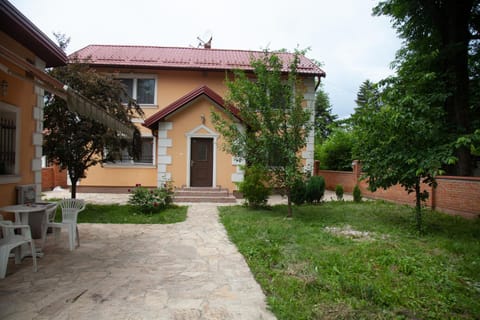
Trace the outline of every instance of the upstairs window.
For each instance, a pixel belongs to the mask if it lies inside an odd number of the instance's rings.
[[[5,176],[18,175],[19,153],[19,116],[18,109],[5,103],[0,102],[0,177]]]
[[[156,104],[156,79],[150,76],[148,77],[124,78],[119,78],[120,82],[121,82],[125,85],[127,96],[122,99],[122,102],[127,103],[129,98],[135,99],[139,105],[152,105]]]

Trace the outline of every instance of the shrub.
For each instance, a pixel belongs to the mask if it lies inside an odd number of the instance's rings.
[[[352,162],[353,158],[352,154],[353,142],[353,135],[351,132],[344,129],[336,129],[328,138],[328,139],[321,144],[315,146],[315,159],[320,161],[320,169],[327,170],[352,171]]]
[[[243,181],[239,183],[239,190],[243,195],[246,205],[255,208],[259,207],[263,207],[267,205],[268,199],[271,193],[271,188],[267,186],[267,174],[264,168],[257,166],[253,165],[245,169],[245,176]]]
[[[353,198],[354,202],[361,202],[362,200],[362,196],[361,191],[358,185],[355,185],[354,189],[353,190]]]
[[[290,191],[290,198],[293,204],[298,205],[299,205],[303,204],[306,200],[306,188],[305,183],[303,179],[299,178],[300,179],[297,179],[293,185],[292,189]]]
[[[343,200],[344,190],[343,186],[341,184],[337,184],[339,185],[336,185],[335,189],[335,193],[337,197],[337,200]]]
[[[159,188],[150,190],[138,184],[132,191],[128,190],[132,193],[129,198],[128,203],[140,211],[144,213],[154,213],[158,212],[162,210],[172,203],[173,199],[173,188],[168,184],[163,187],[164,188]]]
[[[306,186],[306,192],[305,196],[306,200],[308,203],[319,202],[323,196],[325,191],[325,181],[323,177],[319,176],[311,176],[308,180]]]

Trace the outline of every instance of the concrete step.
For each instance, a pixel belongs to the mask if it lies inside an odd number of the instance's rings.
[[[175,202],[202,202],[225,203],[236,203],[236,198],[232,195],[231,195],[227,189],[217,188],[208,188],[194,187],[192,188],[183,188],[175,190],[175,194],[174,199]]]
[[[174,202],[179,203],[186,203],[190,202],[195,203],[236,203],[236,198],[232,196],[226,197],[205,197],[185,196],[175,196],[174,198]]]

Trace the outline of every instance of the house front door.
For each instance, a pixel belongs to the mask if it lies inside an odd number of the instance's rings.
[[[190,185],[193,187],[212,187],[213,175],[213,138],[191,138],[191,149],[190,172]]]

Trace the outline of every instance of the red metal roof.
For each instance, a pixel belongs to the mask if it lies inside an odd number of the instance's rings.
[[[175,101],[163,109],[151,116],[145,120],[143,125],[153,130],[155,125],[160,121],[188,104],[203,95],[209,98],[220,107],[231,112],[235,117],[239,118],[239,110],[232,106],[226,106],[223,98],[207,86],[204,85],[188,93]]]
[[[88,59],[92,65],[105,66],[147,68],[190,69],[217,70],[230,70],[235,69],[248,70],[252,70],[250,63],[252,58],[260,58],[265,52],[257,51],[193,48],[169,47],[141,46],[112,45],[90,45],[73,53],[68,57],[71,59],[78,58],[82,60]],[[298,74],[307,74],[324,77],[326,73],[310,60],[304,56],[300,56],[300,62],[298,68]],[[288,71],[288,65],[294,55],[290,53],[276,53],[284,61],[285,71]]]

